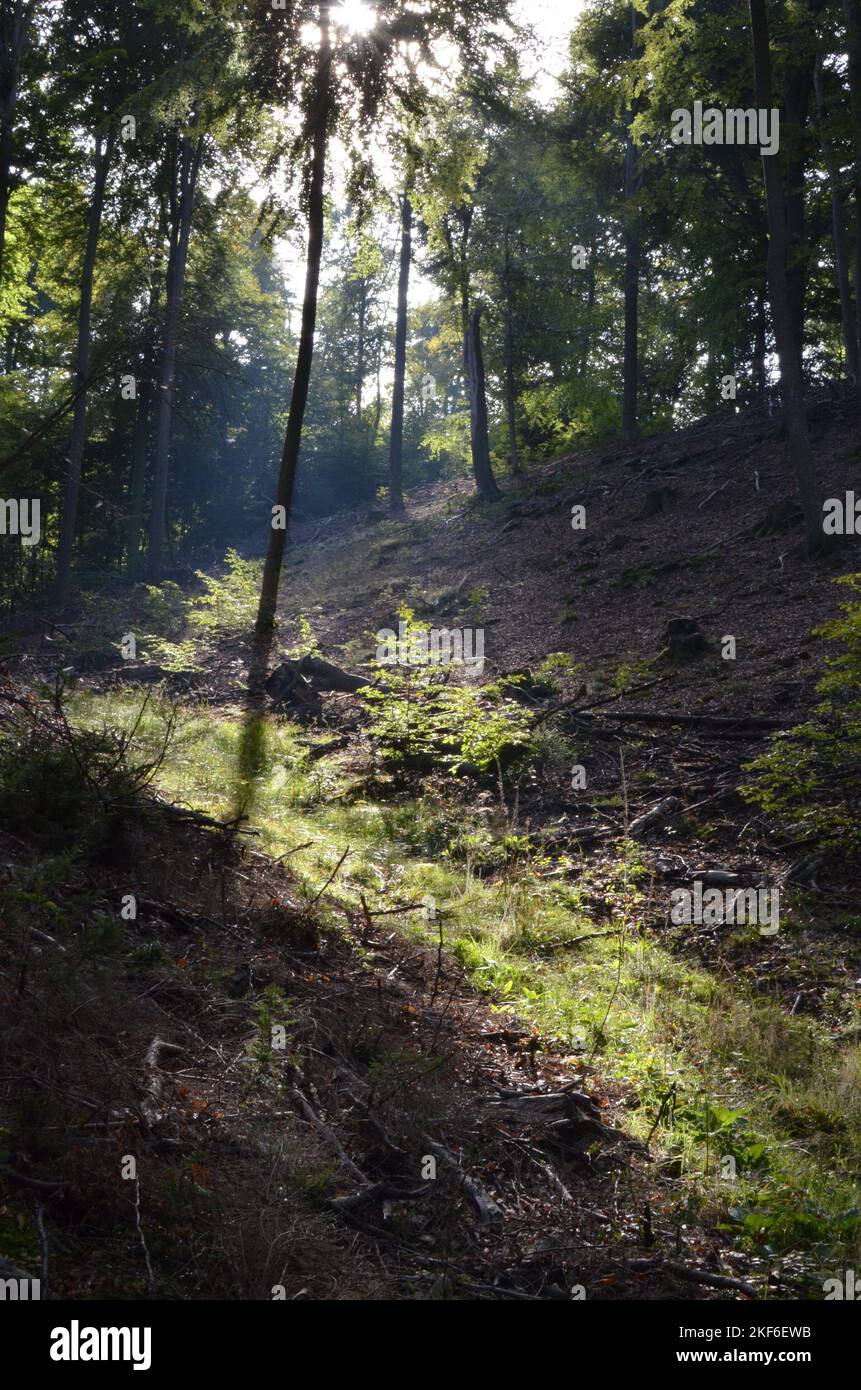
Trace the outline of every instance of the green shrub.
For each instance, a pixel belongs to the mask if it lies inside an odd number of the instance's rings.
[[[857,858],[861,850],[861,614],[861,602],[853,599],[841,605],[841,614],[813,632],[837,648],[826,660],[824,674],[816,687],[821,698],[809,720],[785,733],[777,735],[766,753],[748,765],[749,781],[740,789],[794,837],[814,840],[826,847],[840,847],[842,855]],[[861,590],[861,574],[853,574],[836,580],[857,595]]]
[[[437,765],[455,772],[468,766],[481,772],[526,756],[533,750],[530,737],[531,713],[505,696],[498,683],[481,687],[456,685],[448,681],[453,668],[433,665],[408,665],[402,668],[379,662],[374,667],[382,685],[364,690],[371,716],[370,732],[388,761],[405,766]],[[414,622],[413,611],[403,606],[398,615],[404,620],[406,641],[426,630]]]

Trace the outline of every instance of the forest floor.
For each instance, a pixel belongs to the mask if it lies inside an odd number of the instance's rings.
[[[404,603],[426,625],[483,629],[486,682],[520,671],[544,739],[539,759],[520,772],[483,779],[435,766],[410,776],[382,766],[361,697],[323,693],[321,717],[306,723],[271,711],[250,674],[250,646],[243,632],[209,642],[202,671],[166,677],[142,713],[139,686],[157,670],[83,662],[69,717],[78,732],[123,726],[153,760],[160,804],[142,792],[132,817],[102,806],[83,850],[54,837],[64,813],[44,794],[2,834],[10,931],[0,947],[3,1022],[0,1251],[17,1266],[48,1265],[60,1297],[270,1297],[275,1286],[288,1298],[821,1298],[822,1282],[858,1259],[857,1162],[861,1129],[861,921],[857,880],[847,865],[784,842],[741,794],[746,764],[812,709],[824,651],[810,631],[838,611],[835,577],[861,569],[854,537],[816,561],[806,559],[778,422],[753,411],[626,447],[609,445],[532,469],[493,506],[476,502],[467,483],[441,483],[411,495],[405,520],[350,515],[299,528],[287,559],[278,648],[308,642],[350,670],[367,671],[380,629],[396,627]],[[670,892],[710,870],[781,891],[781,931],[671,924]],[[810,412],[824,496],[843,497],[860,460],[857,409],[823,400]],[[75,662],[75,635],[50,632],[10,665],[13,693]],[[694,620],[704,640],[682,660],[667,649],[668,623]],[[637,817],[670,796],[682,803],[666,821],[632,834]],[[119,938],[108,930],[128,892],[139,908]],[[138,1183],[118,1177],[126,1156],[138,1156]],[[572,791],[572,765],[585,768],[586,790]],[[571,528],[575,506],[586,506],[585,530]]]

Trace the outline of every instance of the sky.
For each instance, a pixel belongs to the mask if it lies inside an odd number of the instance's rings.
[[[550,100],[556,93],[556,77],[561,71],[567,59],[567,38],[584,4],[584,0],[515,0],[512,10],[516,20],[533,25],[540,40],[542,51],[536,64],[523,64],[527,73],[534,74],[536,94],[542,101]]]
[[[556,97],[558,89],[557,78],[566,65],[568,36],[586,0],[514,0],[511,13],[519,23],[532,25],[537,41],[535,52],[523,54],[523,73],[533,80],[534,95],[543,103],[549,104]],[[301,303],[304,280],[304,233],[298,228],[296,234],[282,242],[280,258],[294,303]],[[342,0],[341,13],[350,27],[360,30],[372,21],[372,10],[366,0]],[[410,297],[412,302],[418,302],[432,292],[433,286],[422,276],[420,264],[414,263],[411,276]]]

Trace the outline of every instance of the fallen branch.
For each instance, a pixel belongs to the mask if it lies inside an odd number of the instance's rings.
[[[290,1089],[290,1095],[299,1106],[305,1118],[327,1142],[340,1159],[342,1164],[355,1179],[363,1184],[367,1184],[367,1178],[347,1154],[333,1130],[318,1117],[306,1097],[296,1086]]]
[[[636,1272],[665,1271],[686,1282],[694,1283],[721,1289],[730,1289],[738,1291],[753,1299],[757,1299],[758,1295],[754,1287],[745,1281],[737,1278],[712,1273],[707,1271],[694,1269],[663,1258],[658,1257],[653,1259],[638,1259],[630,1262],[630,1268]]]
[[[456,1173],[462,1186],[474,1208],[482,1225],[502,1218],[504,1214],[501,1208],[484,1190],[481,1186],[464,1171],[453,1154],[443,1144],[433,1141],[430,1136],[424,1135],[431,1150],[442,1158],[446,1165]]]

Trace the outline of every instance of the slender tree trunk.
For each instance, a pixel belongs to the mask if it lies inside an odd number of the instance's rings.
[[[624,338],[623,361],[622,435],[624,442],[633,442],[637,435],[638,397],[638,319],[640,263],[640,239],[635,213],[628,203],[632,196],[634,158],[634,147],[630,137],[626,135],[625,172],[626,207],[624,214],[623,244],[624,248]]]
[[[805,159],[804,142],[811,84],[812,67],[805,54],[800,61],[793,61],[785,76],[784,115],[781,120],[781,144],[787,148],[784,169],[784,192],[786,215],[786,267],[790,314],[800,371],[803,367],[806,282],[805,184]]]
[[[204,138],[200,135],[195,142],[182,135],[180,142],[178,179],[177,222],[172,240],[167,272],[164,335],[160,373],[153,474],[153,483],[148,554],[148,567],[151,578],[158,582],[163,576],[166,535],[166,506],[171,429],[172,400],[181,305],[184,288],[193,211],[197,182],[203,150]]]
[[[159,288],[155,275],[150,289],[143,355],[143,364],[132,445],[132,456],[126,518],[126,567],[132,574],[139,568],[141,540],[144,520],[144,500],[151,415],[155,391],[154,377],[155,363],[155,321],[158,310]]]
[[[858,344],[852,301],[846,243],[843,221],[843,200],[840,187],[838,162],[828,133],[826,93],[824,87],[821,52],[818,51],[814,71],[814,85],[821,136],[821,147],[829,181],[832,219],[832,238],[837,286],[841,312],[841,328],[847,378],[858,380]]]
[[[71,570],[87,424],[87,396],[86,383],[89,372],[93,276],[104,205],[106,182],[114,147],[115,136],[112,131],[106,138],[96,136],[94,154],[94,184],[88,215],[87,232],[80,285],[74,377],[74,388],[78,393],[74,409],[71,439],[65,475],[61,528],[58,550],[56,581],[56,602],[61,609],[67,605],[71,587]]]
[[[362,417],[362,399],[365,374],[365,328],[367,308],[367,280],[362,276],[359,286],[357,360],[355,394],[355,410],[357,426],[361,429]]]
[[[756,297],[756,308],[754,322],[754,352],[753,371],[754,389],[757,402],[763,404],[766,393],[766,318],[767,278],[764,274],[758,286]],[[764,249],[763,261],[765,259],[766,247]]]
[[[3,274],[6,225],[9,201],[12,189],[11,171],[15,117],[18,97],[20,67],[30,43],[30,24],[35,6],[35,0],[4,0],[0,9],[0,281]]]
[[[629,130],[635,113],[630,106],[625,117],[624,199],[623,220],[624,272],[624,330],[622,416],[622,437],[624,442],[633,442],[637,435],[638,417],[638,326],[640,259],[641,254],[639,218],[635,200],[639,187],[637,152]],[[631,33],[631,58],[636,54],[635,38],[637,27],[637,11],[630,4],[628,8]]]
[[[847,33],[847,71],[849,84],[851,127],[853,146],[853,198],[855,218],[854,237],[854,279],[857,357],[861,360],[861,0],[842,0],[842,7]],[[861,395],[861,374],[856,381],[857,389]]]
[[[597,252],[596,238],[593,232],[588,249],[587,290],[586,314],[580,358],[578,366],[578,378],[582,381],[586,378],[591,350],[595,302],[596,304],[596,284],[595,263]]]
[[[470,395],[470,416],[473,469],[478,493],[490,501],[501,495],[494,476],[490,458],[487,404],[480,324],[480,308],[472,311],[466,342],[467,369]]]
[[[780,380],[787,440],[802,508],[808,549],[812,551],[820,547],[823,539],[821,503],[805,414],[803,380],[797,339],[789,299],[787,277],[788,248],[785,196],[778,156],[762,155],[768,227],[768,282],[775,339],[780,365]],[[751,21],[756,105],[760,110],[772,110],[771,68],[765,0],[749,0]]]
[[[311,131],[312,147],[308,207],[308,236],[305,282],[299,344],[292,392],[275,500],[277,506],[284,509],[284,528],[271,526],[263,576],[256,625],[259,634],[271,630],[275,623],[278,593],[288,526],[290,521],[304,415],[307,401],[314,346],[318,293],[324,233],[324,187],[328,135],[327,129],[331,98],[330,85],[331,50],[328,21],[328,7],[323,6],[315,101]]]
[[[408,316],[408,292],[411,258],[412,208],[408,194],[405,190],[401,205],[401,239],[396,318],[393,391],[389,454],[389,509],[394,514],[403,514],[402,469],[405,378]]]
[[[517,476],[522,473],[518,455],[516,425],[516,399],[515,386],[513,312],[511,276],[510,245],[510,229],[506,221],[505,234],[505,248],[503,278],[505,301],[504,363],[504,383],[506,414],[509,443],[509,459],[512,475]]]

